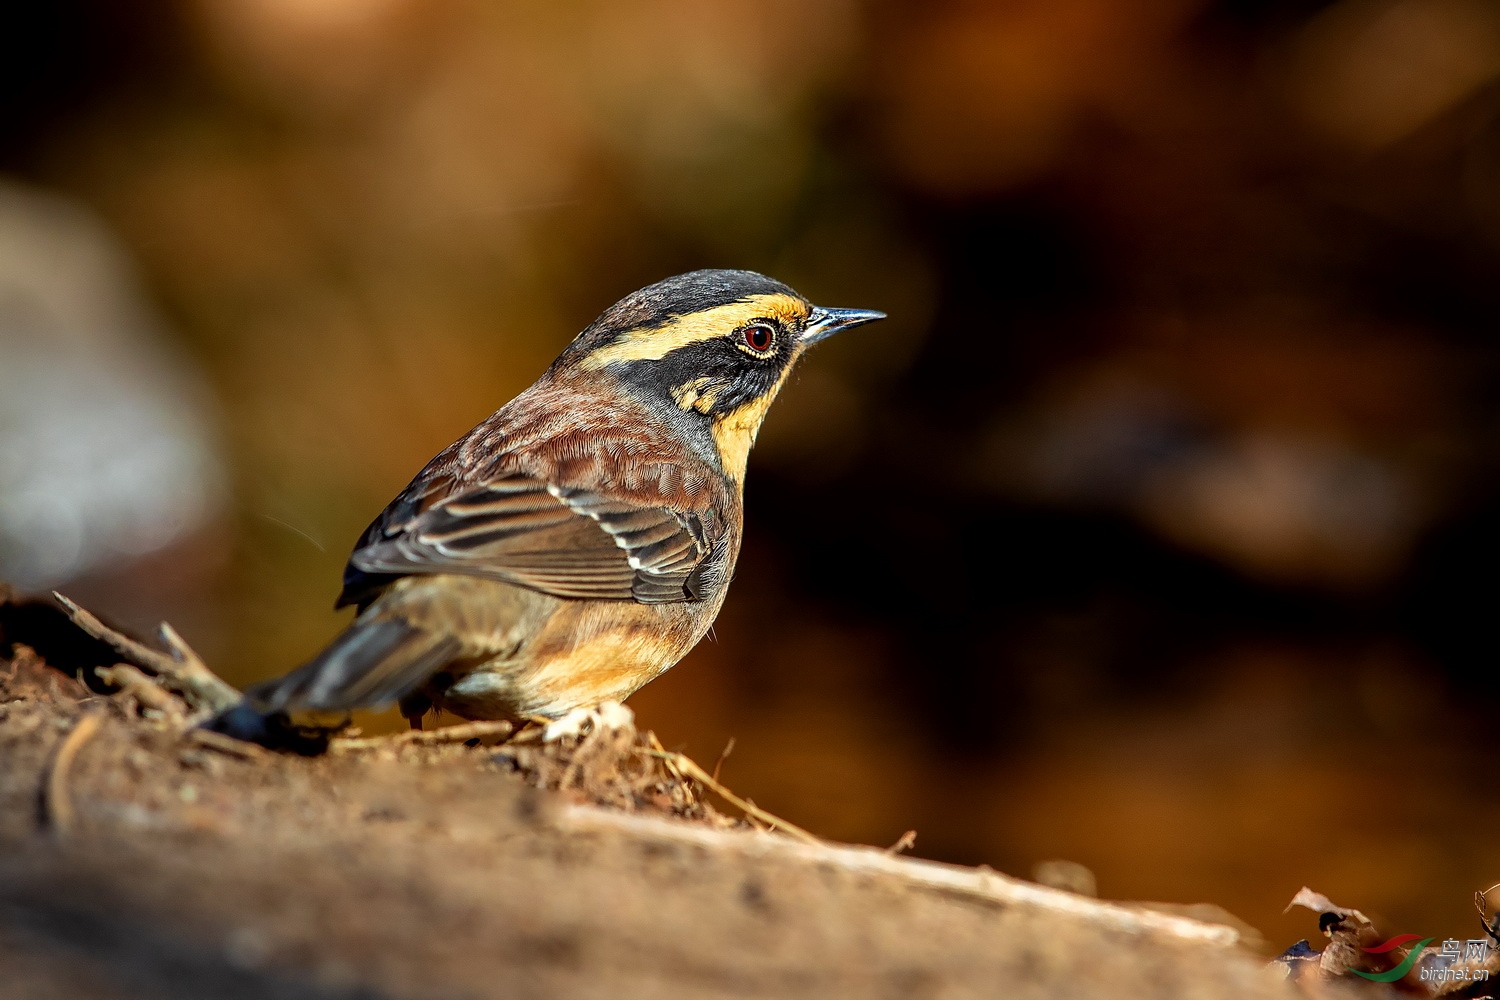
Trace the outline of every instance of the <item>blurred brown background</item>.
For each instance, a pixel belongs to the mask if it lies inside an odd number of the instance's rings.
[[[1384,920],[1390,931],[1474,937],[1471,893],[1500,879],[1500,795],[1490,763],[1494,714],[1500,275],[1500,7],[1489,0],[1014,0],[995,2],[597,0],[571,3],[440,0],[63,0],[0,14],[0,572],[36,590],[59,585],[127,624],[170,618],[231,681],[247,682],[294,666],[343,624],[329,609],[346,553],[363,526],[431,455],[529,383],[578,329],[623,293],[672,273],[707,266],[765,270],[824,304],[883,308],[893,319],[821,347],[777,405],[751,463],[746,552],[715,639],[631,702],[645,723],[707,763],[735,736],[725,779],[761,804],[829,837],[884,844],[915,826],[918,854],[1016,872],[1057,856],[1091,866],[1104,896],[1224,904],[1283,946],[1317,927],[1280,909],[1304,882]]]

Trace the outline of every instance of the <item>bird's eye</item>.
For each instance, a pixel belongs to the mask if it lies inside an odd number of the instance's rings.
[[[749,348],[754,354],[765,354],[771,350],[775,342],[775,330],[767,324],[757,323],[744,327],[740,332],[740,337],[745,346]]]

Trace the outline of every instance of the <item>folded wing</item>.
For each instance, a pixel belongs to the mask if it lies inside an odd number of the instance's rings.
[[[519,473],[470,487],[429,483],[420,494],[399,499],[370,529],[350,559],[350,569],[365,574],[457,573],[500,580],[564,598],[632,600],[647,604],[695,600],[691,579],[709,549],[699,517],[660,507],[651,507],[586,489],[561,487]]]

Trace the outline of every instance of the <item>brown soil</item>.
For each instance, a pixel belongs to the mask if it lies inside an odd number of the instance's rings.
[[[645,734],[570,741],[557,746],[427,746],[387,741],[304,757],[200,735],[127,694],[98,694],[0,635],[0,751],[0,995],[7,997],[627,997],[758,996],[1272,997],[1291,992],[1224,927],[1098,901],[980,871],[896,858],[884,851],[802,842],[709,805],[701,782],[683,780]]]

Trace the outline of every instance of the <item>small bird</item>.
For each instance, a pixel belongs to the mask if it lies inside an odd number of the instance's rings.
[[[434,458],[369,526],[349,558],[337,607],[357,605],[358,616],[327,648],[301,668],[247,692],[257,712],[338,711],[397,703],[414,728],[435,708],[472,720],[556,718],[628,696],[677,663],[708,632],[724,601],[741,543],[746,459],[769,407],[805,349],[840,330],[885,318],[879,311],[817,307],[782,283],[752,271],[701,270],[667,279],[622,298],[579,334],[537,382]]]

